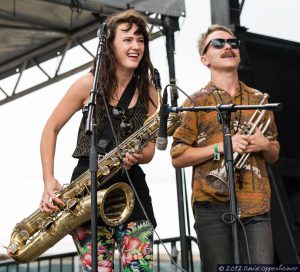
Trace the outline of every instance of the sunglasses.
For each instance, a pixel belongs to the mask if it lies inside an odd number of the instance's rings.
[[[125,115],[125,111],[122,107],[118,106],[113,108],[112,109],[112,114],[115,118],[120,119],[121,119],[120,128],[120,132],[123,137],[131,133],[132,129],[132,124],[127,120]]]
[[[203,56],[206,53],[210,44],[215,48],[218,49],[222,49],[225,45],[227,43],[234,49],[238,49],[240,46],[240,40],[235,38],[230,39],[226,39],[218,38],[219,39],[214,39],[210,40],[208,44],[206,46],[203,51]]]

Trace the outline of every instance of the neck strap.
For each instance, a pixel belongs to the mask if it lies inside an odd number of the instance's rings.
[[[137,77],[135,76],[134,75],[126,87],[117,105],[118,107],[122,107],[125,110],[127,110],[131,100],[135,92],[137,81]],[[104,130],[102,136],[99,140],[97,144],[97,150],[98,154],[105,154],[110,143],[112,139],[113,133],[112,135],[111,126],[107,125]],[[120,118],[115,118],[115,117],[111,115],[112,121],[112,122],[115,126],[119,126],[121,122]]]
[[[134,74],[132,78],[126,87],[117,105],[118,106],[123,107],[121,108],[127,109],[132,99],[136,89],[137,79],[137,78]]]

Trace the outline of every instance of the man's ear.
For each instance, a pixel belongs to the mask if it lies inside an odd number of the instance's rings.
[[[204,55],[200,57],[200,59],[202,63],[203,64],[208,67],[209,67],[209,63],[210,64],[208,59],[207,59],[206,55]]]

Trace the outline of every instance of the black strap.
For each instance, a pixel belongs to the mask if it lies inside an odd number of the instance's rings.
[[[132,99],[135,92],[137,81],[136,76],[133,76],[131,80],[126,87],[117,105],[123,107],[124,109],[128,109],[128,107]]]
[[[117,105],[118,107],[122,107],[124,110],[128,109],[129,104],[132,99],[135,92],[137,81],[136,76],[133,76],[131,80],[126,87]],[[97,150],[98,154],[105,154],[110,143],[112,139],[113,134],[112,133],[111,126],[107,125],[104,130],[102,136],[99,140],[97,144]],[[112,122],[114,126],[116,126],[120,125],[121,120],[119,118],[115,118],[112,114],[111,116]]]

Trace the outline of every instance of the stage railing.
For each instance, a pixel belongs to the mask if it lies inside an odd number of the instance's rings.
[[[11,260],[7,260],[0,262],[0,272],[81,272],[82,270],[79,258],[76,252],[44,256],[42,256],[32,263],[20,264]],[[161,241],[155,239],[154,246],[154,272],[160,272],[181,271],[171,261],[162,245]],[[189,263],[190,271],[188,272],[200,271],[200,257],[196,239],[196,238],[187,235],[188,247],[183,250],[186,250],[189,257]],[[180,267],[181,265],[180,254],[180,237],[176,237],[172,238],[167,238],[162,240],[172,257]],[[118,255],[116,253],[115,266],[115,272],[122,272],[121,261]]]

